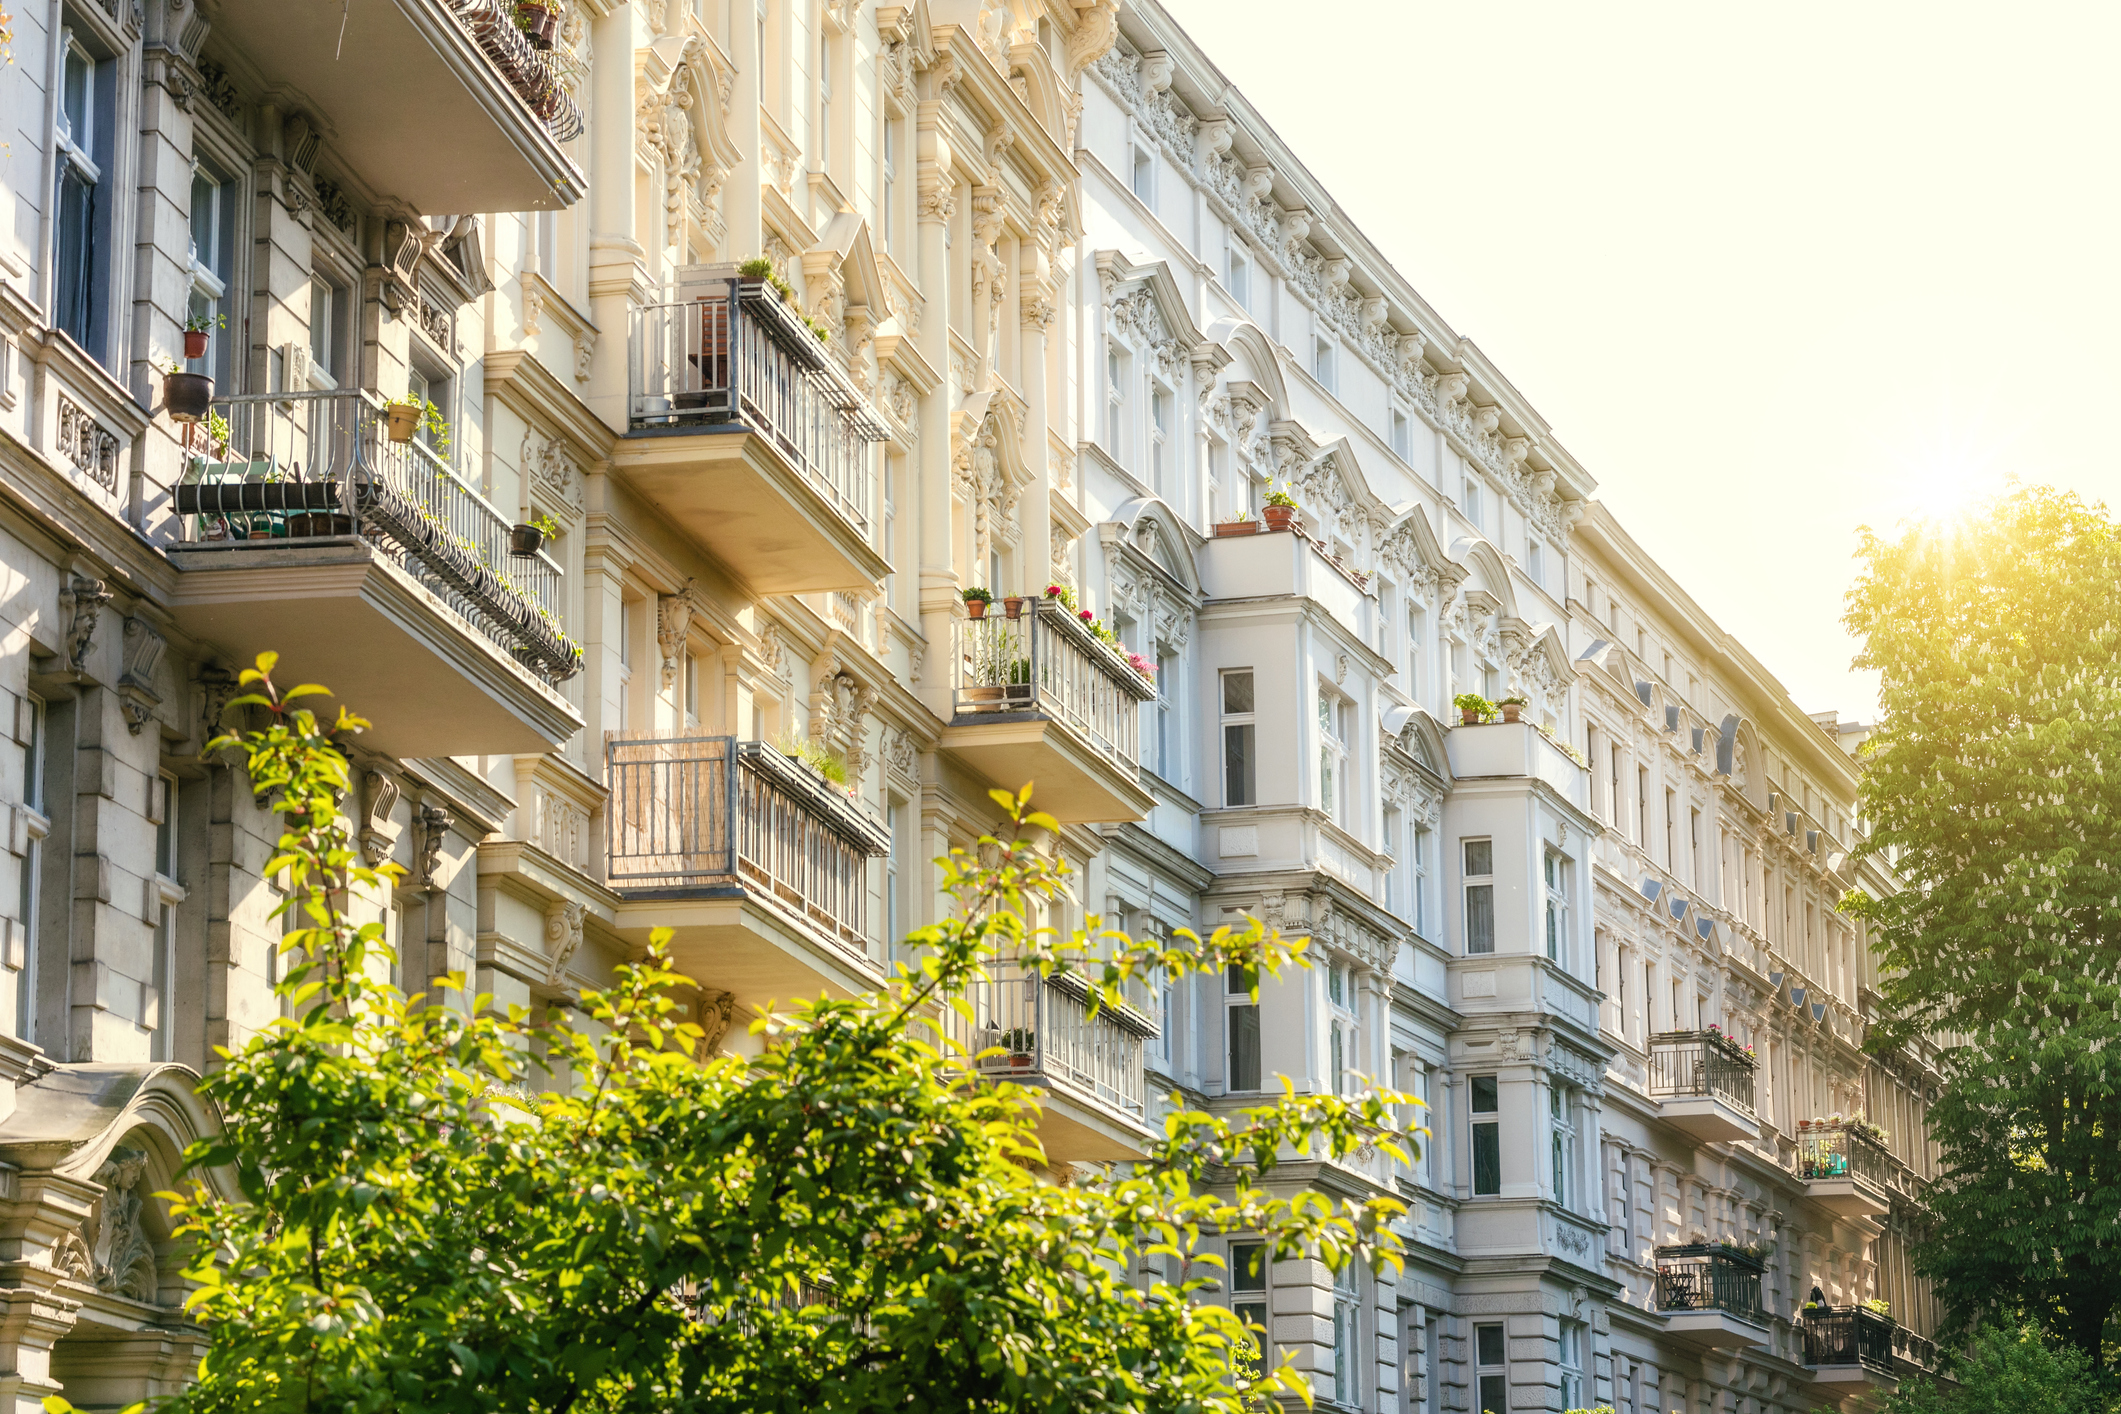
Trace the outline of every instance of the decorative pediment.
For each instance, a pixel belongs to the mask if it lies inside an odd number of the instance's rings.
[[[1096,261],[1105,298],[1108,330],[1151,360],[1161,374],[1175,381],[1190,368],[1192,352],[1210,343],[1194,322],[1179,286],[1164,261],[1136,267],[1117,251],[1098,251]]]

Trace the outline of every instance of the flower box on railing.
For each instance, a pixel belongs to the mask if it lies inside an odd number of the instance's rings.
[[[833,829],[875,857],[889,853],[890,828],[869,803],[856,794],[838,786],[788,753],[763,742],[745,742],[738,746],[739,759],[748,768],[771,778],[783,791],[800,799]]]
[[[1122,651],[1112,647],[1062,605],[1052,600],[1040,600],[1036,606],[1038,614],[1082,651],[1125,691],[1139,701],[1153,701],[1159,696],[1156,684],[1130,664]]]

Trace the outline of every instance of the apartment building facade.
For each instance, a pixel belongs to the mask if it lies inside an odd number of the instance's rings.
[[[993,825],[989,790],[1033,783],[1082,884],[1060,927],[1096,914],[1140,933],[1259,919],[1312,940],[1316,966],[1265,988],[1156,987],[1096,1018],[1066,985],[999,973],[962,1035],[1048,1094],[1042,1134],[1056,1170],[1139,1158],[1169,1092],[1231,1108],[1264,1090],[1394,1083],[1427,1103],[1421,1159],[1290,1168],[1287,1182],[1408,1201],[1411,1262],[1397,1283],[1261,1258],[1236,1237],[1227,1293],[1344,1410],[1794,1409],[1863,1398],[1925,1358],[1926,1305],[1904,1262],[1926,1166],[1922,1059],[1861,1056],[1869,954],[1832,902],[1890,878],[1849,872],[1855,733],[1810,719],[1625,536],[1530,404],[1408,286],[1160,8],[1103,1],[392,0],[336,12],[242,0],[44,0],[18,14],[5,118],[18,222],[0,242],[0,555],[7,572],[0,783],[19,886],[0,899],[0,1145],[10,1250],[0,1365],[17,1401],[124,1402],[169,1390],[197,1360],[154,1192],[204,1125],[191,1079],[276,1013],[271,820],[211,738],[233,724],[234,673],[265,650],[366,717],[347,812],[369,858],[405,870],[376,910],[409,984],[461,970],[500,1002],[563,1006],[667,926],[712,1047],[744,1050],[755,1005],[876,985],[940,907],[932,861]],[[1524,698],[1513,722],[1462,724],[1454,697]]]

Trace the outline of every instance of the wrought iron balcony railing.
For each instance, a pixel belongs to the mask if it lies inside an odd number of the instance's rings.
[[[1144,1043],[1156,1034],[1155,1024],[1130,1009],[1103,1006],[1092,1013],[1089,990],[1080,980],[1061,973],[1045,979],[1026,969],[1003,965],[991,968],[992,980],[975,984],[964,994],[973,1014],[969,1022],[956,1008],[944,1008],[942,1020],[947,1036],[979,1056],[975,1063],[981,1073],[999,1078],[1049,1081],[1118,1113],[1138,1119],[1145,1113]]]
[[[559,50],[538,50],[516,22],[516,6],[512,0],[449,0],[459,21],[521,99],[546,126],[555,141],[566,142],[580,135],[584,126],[582,114],[563,83],[563,69],[569,62]]]
[[[392,442],[386,434],[379,401],[364,391],[263,394],[217,398],[211,411],[226,422],[194,424],[192,452],[173,498],[187,541],[210,542],[239,539],[294,544],[358,536],[434,592],[489,639],[548,682],[562,681],[579,671],[582,651],[563,631],[558,614],[560,567],[542,551],[519,556],[510,549],[511,522],[421,441]]]
[[[817,337],[766,281],[702,267],[681,273],[658,302],[634,307],[629,338],[630,422],[636,428],[740,424],[775,445],[848,523],[866,537],[870,528],[871,444],[890,435]]]
[[[1763,1262],[1720,1243],[1697,1243],[1656,1248],[1659,1308],[1665,1312],[1719,1310],[1757,1323],[1766,1321],[1762,1300]]]
[[[956,656],[959,666],[953,707],[957,715],[1027,713],[1060,721],[1092,748],[1122,764],[1131,775],[1139,765],[1139,704],[1157,698],[1157,686],[1053,600],[1024,600],[1014,617],[998,602],[982,618],[961,620],[957,626]]]
[[[768,744],[718,736],[687,738],[615,738],[606,743],[608,883],[623,895],[651,892],[679,895],[734,892],[769,901],[844,951],[869,957],[867,860],[889,852],[889,830],[869,806]]]
[[[1895,1322],[1863,1306],[1818,1306],[1808,1306],[1800,1312],[1804,1365],[1818,1367],[1863,1365],[1890,1375],[1893,1368]]]
[[[1650,1037],[1649,1090],[1653,1098],[1713,1096],[1752,1116],[1755,1105],[1755,1058],[1741,1046],[1717,1032],[1703,1030],[1661,1033]]]
[[[1909,1186],[1903,1179],[1900,1164],[1861,1121],[1800,1121],[1797,1137],[1798,1176],[1805,1180],[1852,1179],[1889,1192],[1909,1192]]]

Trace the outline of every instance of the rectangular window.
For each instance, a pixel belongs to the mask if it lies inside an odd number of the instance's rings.
[[[1638,782],[1637,845],[1646,850],[1650,841],[1648,825],[1649,773],[1647,767],[1637,767]]]
[[[1475,1326],[1475,1349],[1478,1408],[1475,1414],[1507,1414],[1509,1407],[1506,1346],[1503,1324],[1481,1324]]]
[[[1171,394],[1160,387],[1152,387],[1150,399],[1151,423],[1151,489],[1158,496],[1168,498],[1166,479],[1167,446],[1170,440]]]
[[[1249,261],[1238,245],[1233,240],[1229,247],[1227,259],[1226,287],[1234,300],[1242,308],[1249,308]]]
[[[1392,450],[1402,461],[1411,461],[1412,443],[1412,424],[1406,413],[1394,407],[1390,415],[1390,434]]]
[[[1313,369],[1315,378],[1329,394],[1337,393],[1336,349],[1331,341],[1321,338],[1315,340]]]
[[[1676,857],[1676,817],[1677,813],[1676,792],[1666,789],[1664,797],[1665,866],[1671,872],[1677,875],[1679,862]]]
[[[619,723],[621,731],[631,727],[634,707],[633,676],[634,640],[639,616],[638,601],[622,600],[620,617],[619,654]]]
[[[1227,480],[1227,448],[1220,441],[1209,441],[1206,452],[1206,498],[1208,518],[1212,524],[1229,520],[1236,509]]]
[[[1226,1009],[1228,1040],[1228,1090],[1235,1092],[1260,1090],[1260,1030],[1259,1007],[1252,999],[1252,989],[1257,979],[1256,974],[1232,966],[1226,973]]]
[[[831,109],[833,93],[831,77],[829,35],[820,34],[818,50],[818,67],[816,79],[818,95],[818,130],[816,146],[817,170],[829,173],[831,130]]]
[[[1429,937],[1428,902],[1428,857],[1431,832],[1426,828],[1417,826],[1413,833],[1412,854],[1412,913],[1416,933],[1425,938]]]
[[[103,176],[110,163],[113,133],[110,108],[114,95],[114,64],[93,57],[71,31],[60,31],[63,58],[55,140],[56,158],[54,298],[56,323],[93,357],[102,358],[107,311],[100,271],[110,258],[104,240],[111,220],[112,196]]]
[[[1475,529],[1485,533],[1483,498],[1480,483],[1469,475],[1464,484],[1463,509],[1467,519]]]
[[[23,1040],[34,1040],[36,953],[39,877],[43,831],[44,709],[44,702],[34,697],[24,697],[17,729],[22,735],[22,800],[30,814],[28,836],[24,853],[20,856],[15,918],[21,933],[19,947],[6,961],[20,969],[16,978],[17,1003],[14,1035]]]
[[[889,807],[890,845],[886,860],[885,899],[886,918],[885,937],[887,959],[896,960],[899,954],[899,943],[910,929],[904,894],[911,871],[907,857],[914,843],[909,821],[909,809],[904,801],[894,799]]]
[[[1463,842],[1462,854],[1465,878],[1465,950],[1467,955],[1486,954],[1495,952],[1493,861],[1493,846],[1490,840],[1468,840]]]
[[[1350,1261],[1334,1276],[1334,1383],[1336,1400],[1345,1405],[1358,1405],[1360,1401],[1359,1363],[1358,1359],[1359,1311],[1355,1288],[1356,1273]]]
[[[1331,1025],[1329,1032],[1329,1093],[1336,1095],[1346,1094],[1345,1041],[1341,1025],[1336,1022]]]
[[[1693,889],[1699,894],[1702,888],[1702,843],[1701,810],[1690,809],[1690,851],[1689,866]]]
[[[1131,181],[1133,193],[1154,212],[1155,206],[1154,180],[1155,172],[1153,155],[1143,147],[1137,146],[1132,149],[1131,166]]]
[[[1586,1403],[1583,1367],[1584,1361],[1584,1327],[1578,1323],[1564,1320],[1560,1324],[1559,1360],[1560,1370],[1560,1392],[1563,1409],[1582,1408]]]
[[[698,728],[700,718],[699,657],[686,650],[683,661],[683,696],[685,723],[688,728]]]
[[[550,284],[556,284],[559,277],[559,211],[543,211],[532,214],[533,259],[536,272]]]
[[[1228,1275],[1232,1313],[1249,1328],[1254,1328],[1254,1339],[1262,1351],[1269,1336],[1267,1295],[1270,1260],[1264,1242],[1231,1242]]]
[[[1550,849],[1544,855],[1544,931],[1547,958],[1566,967],[1568,963],[1568,943],[1567,858]]]
[[[1117,460],[1124,460],[1123,438],[1125,410],[1125,361],[1117,345],[1108,343],[1106,355],[1107,388],[1106,393],[1107,410],[1106,429],[1107,452]]]
[[[1499,1081],[1495,1075],[1474,1075],[1469,1081],[1473,1172],[1473,1190],[1476,1196],[1498,1195],[1500,1191],[1499,1100]]]
[[[1329,819],[1345,825],[1349,820],[1347,768],[1347,726],[1351,714],[1350,705],[1331,695],[1322,685],[1319,689],[1317,709],[1320,739],[1319,770],[1319,805]]]
[[[896,229],[895,210],[897,199],[898,131],[896,122],[888,119],[883,122],[881,174],[882,179],[881,228],[884,249],[889,254],[895,250]]]
[[[322,275],[312,275],[309,338],[311,361],[311,388],[333,389],[345,381],[350,365],[348,349],[351,336],[351,296],[348,287],[334,283]]]
[[[1223,752],[1224,806],[1230,807],[1256,804],[1256,780],[1254,704],[1254,678],[1251,669],[1225,671],[1221,676]]]
[[[1544,589],[1546,585],[1545,554],[1543,544],[1535,538],[1527,542],[1527,574],[1534,584]]]

